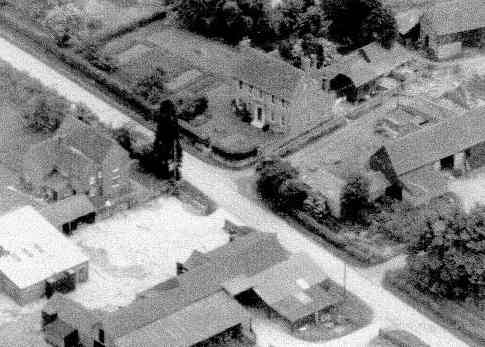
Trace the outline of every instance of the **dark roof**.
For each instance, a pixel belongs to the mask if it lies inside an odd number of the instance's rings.
[[[209,253],[211,260],[176,277],[179,285],[175,288],[167,290],[166,281],[146,291],[139,294],[138,299],[131,304],[112,313],[105,314],[103,322],[110,327],[115,337],[120,337],[177,311],[196,301],[203,299],[222,289],[222,283],[231,278],[244,274],[251,276],[286,259],[288,255],[287,251],[281,246],[275,234],[258,232],[257,235],[249,234],[225,245]]]
[[[211,296],[196,302],[168,316],[142,328],[117,339],[116,344],[119,347],[157,347],[161,346],[168,347],[189,347],[206,340],[232,327],[242,324],[247,326],[249,323],[249,315],[241,305],[221,290]]]
[[[78,328],[81,331],[90,331],[92,326],[93,325],[100,321],[100,317],[93,311],[59,293],[55,293],[51,299],[47,303],[42,310],[48,313],[57,313],[59,319],[68,325]]]
[[[72,117],[66,117],[56,133],[56,136],[62,137],[63,141],[62,140],[63,145],[72,147],[76,149],[92,160],[97,163],[102,163],[106,156],[114,146],[119,147],[120,150],[123,150],[115,141],[91,126],[79,120]]]
[[[461,32],[473,30],[485,27],[485,5],[483,0],[452,0],[454,1],[441,2],[437,2],[431,7],[426,10],[423,16],[423,20],[429,24],[437,34],[441,35]]]
[[[397,139],[389,143],[385,147],[390,158],[397,175],[401,175],[459,152],[485,141],[485,107],[483,106],[457,116],[444,120],[432,125],[424,127],[420,130]]]
[[[344,75],[351,79],[355,86],[358,87],[376,79],[389,73],[394,69],[414,58],[403,46],[396,43],[389,49],[384,48],[379,44],[374,42],[365,46],[350,53],[337,62],[321,70],[324,77],[328,79],[332,79],[340,74]]]
[[[91,213],[95,212],[95,208],[86,195],[82,194],[77,194],[54,203],[49,204],[39,211],[50,223],[58,227],[66,223]]]
[[[64,321],[60,319],[56,319],[56,320],[49,324],[45,327],[45,333],[52,336],[57,336],[63,338],[67,336],[76,330],[76,329]]]
[[[198,266],[204,264],[210,260],[208,256],[201,252],[197,250],[194,250],[184,264],[183,264],[186,269],[191,269]]]
[[[235,78],[260,89],[269,94],[282,98],[291,100],[301,80],[304,76],[304,72],[296,68],[282,60],[271,56],[265,53],[249,47],[242,48],[236,64],[234,76]]]

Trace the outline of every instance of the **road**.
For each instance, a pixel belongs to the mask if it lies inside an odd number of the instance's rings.
[[[277,233],[283,245],[293,252],[305,251],[326,270],[330,277],[342,285],[344,269],[346,267],[346,287],[372,307],[375,314],[372,325],[355,334],[330,343],[311,344],[288,340],[287,336],[280,336],[271,333],[267,334],[261,329],[260,346],[288,346],[292,347],[303,346],[363,346],[362,341],[368,341],[367,337],[374,335],[379,327],[392,327],[405,329],[415,334],[432,346],[449,346],[458,347],[467,345],[450,333],[413,309],[382,288],[380,284],[367,279],[364,272],[348,265],[347,267],[344,262],[298,231],[256,202],[238,193],[238,186],[227,171],[209,165],[185,152],[182,172],[184,177],[218,203],[220,207],[230,212],[247,224],[263,231]],[[104,123],[118,126],[132,120],[115,108],[29,54],[0,37],[0,58],[37,78],[44,84],[53,88],[72,102],[84,102]],[[151,134],[150,130],[142,128],[145,133]]]

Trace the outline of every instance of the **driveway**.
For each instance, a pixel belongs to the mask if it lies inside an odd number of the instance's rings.
[[[256,202],[241,195],[238,191],[238,187],[231,177],[230,172],[210,166],[185,152],[182,173],[185,178],[217,202],[221,208],[225,209],[248,225],[258,228],[263,231],[277,233],[283,245],[293,252],[305,251],[326,270],[330,277],[343,286],[344,270],[346,266],[346,287],[374,309],[375,318],[371,326],[362,331],[329,344],[307,344],[288,340],[277,335],[264,333],[264,326],[260,330],[260,343],[262,347],[271,345],[275,346],[364,346],[369,340],[369,336],[374,335],[378,328],[392,326],[410,331],[432,346],[451,346],[455,347],[466,346],[466,344],[444,329],[399,300],[383,288],[380,284],[366,279],[358,269],[347,265],[341,260],[304,235]],[[83,102],[96,113],[103,122],[117,126],[132,120],[116,109],[67,78],[61,75],[34,57],[1,38],[0,40],[0,57],[19,69],[27,71],[45,84],[54,88],[61,94],[73,102]],[[146,134],[151,132],[145,128]]]

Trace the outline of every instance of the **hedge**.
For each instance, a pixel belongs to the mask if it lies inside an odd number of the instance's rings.
[[[390,342],[398,347],[431,347],[415,336],[408,332],[403,330],[399,330],[379,329],[379,336]]]

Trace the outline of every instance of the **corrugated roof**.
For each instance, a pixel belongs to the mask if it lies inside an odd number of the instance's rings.
[[[389,73],[396,68],[413,59],[413,56],[402,46],[396,43],[389,49],[384,48],[379,44],[374,42],[352,52],[345,56],[339,61],[321,70],[323,75],[328,79],[332,79],[339,74],[344,75],[351,79],[356,87],[361,86],[380,77]]]
[[[0,257],[0,272],[21,289],[28,287],[55,275],[89,261],[88,257],[82,253],[80,249],[63,235],[38,212],[32,206],[26,206],[7,213],[0,217],[0,245],[11,254],[7,256]]]
[[[483,0],[452,0],[454,1],[441,2],[437,2],[431,7],[426,10],[423,15],[423,20],[430,25],[435,32],[440,35],[455,33],[473,30],[485,27],[485,5]]]
[[[385,146],[397,175],[401,175],[459,152],[485,141],[485,107],[482,106],[458,116],[441,121],[433,125],[424,127],[420,130],[397,139],[389,143]]]
[[[168,347],[189,347],[206,340],[230,328],[241,324],[248,325],[250,317],[243,307],[225,293],[221,291],[206,298],[196,302],[168,316],[122,337],[117,339],[116,343],[118,347],[157,347],[161,346]]]
[[[58,227],[66,223],[96,211],[94,206],[85,194],[77,194],[54,203],[52,203],[41,209],[40,212],[49,222]]]
[[[304,72],[283,61],[258,50],[248,47],[242,49],[237,59],[237,63],[235,69],[235,78],[262,90],[267,93],[285,99],[291,100],[295,92],[297,87],[304,76]]]

